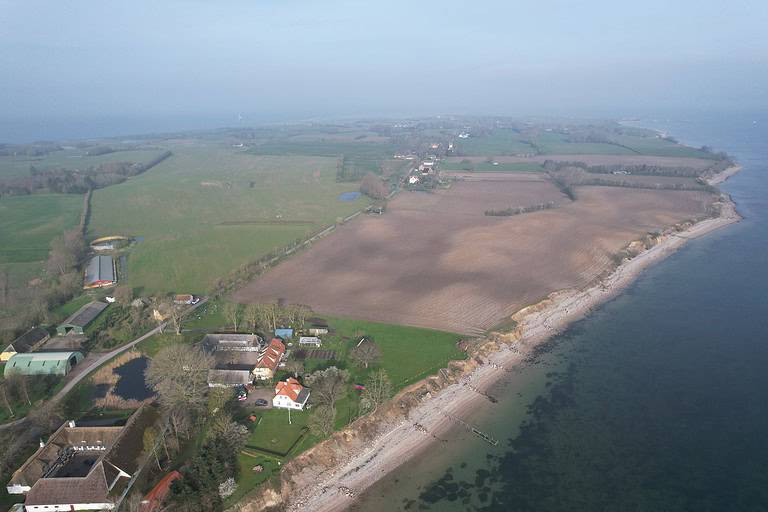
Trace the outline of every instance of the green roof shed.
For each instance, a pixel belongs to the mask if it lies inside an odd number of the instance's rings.
[[[44,352],[22,353],[16,354],[11,357],[6,364],[4,370],[4,374],[6,377],[14,373],[18,373],[24,375],[59,375],[63,376],[68,374],[74,366],[81,362],[84,358],[82,353],[74,351],[75,352]]]

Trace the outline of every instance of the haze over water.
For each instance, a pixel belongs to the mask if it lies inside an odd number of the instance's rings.
[[[645,119],[642,124],[666,130],[691,145],[708,144],[731,153],[745,168],[721,188],[732,195],[745,220],[692,242],[660,264],[647,270],[625,293],[544,346],[527,367],[498,384],[490,393],[501,399],[497,405],[488,404],[471,420],[503,441],[495,448],[458,429],[369,491],[354,510],[601,511],[753,511],[768,510],[768,314],[766,252],[768,240],[768,115],[764,114],[701,115],[672,119]]]

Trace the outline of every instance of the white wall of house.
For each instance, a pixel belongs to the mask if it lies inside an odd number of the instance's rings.
[[[304,404],[292,401],[288,396],[282,395],[276,395],[273,399],[273,407],[277,408],[290,409],[303,410]]]

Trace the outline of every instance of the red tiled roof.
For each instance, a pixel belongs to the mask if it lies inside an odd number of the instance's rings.
[[[159,481],[157,485],[145,496],[145,503],[142,504],[142,512],[152,512],[158,508],[169,494],[172,483],[176,480],[181,478],[181,474],[177,471],[174,470],[169,473]]]
[[[299,395],[304,387],[294,378],[289,378],[285,381],[279,381],[276,386],[275,391],[276,395],[283,395],[288,397],[294,402],[298,401]]]
[[[258,362],[255,368],[268,368],[274,371],[277,367],[281,358],[285,351],[285,345],[278,339],[272,339],[267,349]]]

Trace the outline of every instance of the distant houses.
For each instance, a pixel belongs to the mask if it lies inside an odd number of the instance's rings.
[[[68,318],[57,327],[57,335],[62,336],[73,334],[83,335],[85,329],[109,305],[105,303],[97,301],[85,305]]]
[[[92,257],[86,267],[84,277],[84,289],[89,289],[100,288],[114,285],[117,281],[115,262],[113,256],[102,255],[98,255]]]
[[[285,381],[279,381],[275,388],[275,395],[273,399],[273,407],[278,408],[303,410],[310,396],[310,391],[304,387],[294,378],[289,378]]]
[[[42,346],[50,337],[49,333],[44,329],[40,327],[36,327],[29,330],[17,338],[0,353],[0,362],[7,362],[13,355],[17,354],[33,352]]]

